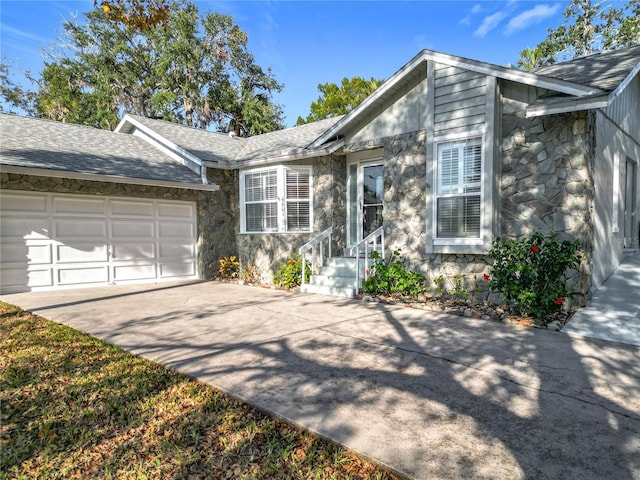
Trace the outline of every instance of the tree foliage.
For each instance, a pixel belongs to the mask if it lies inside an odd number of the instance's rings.
[[[601,1],[585,0],[571,0],[564,12],[564,23],[554,29],[548,29],[548,37],[534,48],[527,48],[521,51],[517,66],[526,70],[532,70],[538,67],[585,56],[594,53],[612,50],[640,43],[640,0],[630,0],[619,8],[612,7],[606,0]]]
[[[372,78],[368,80],[361,77],[354,77],[350,79],[344,77],[340,85],[333,83],[319,84],[317,88],[321,95],[314,103],[313,101],[310,108],[311,112],[306,118],[298,117],[297,121],[297,125],[308,123],[345,114],[351,111],[382,84],[383,80]]]
[[[46,52],[45,68],[37,82],[34,105],[37,116],[113,130],[124,112],[181,123],[194,128],[212,128],[222,131],[233,130],[239,137],[257,134],[283,128],[282,109],[272,101],[272,94],[283,89],[271,72],[257,65],[247,47],[248,37],[228,15],[208,12],[202,16],[192,0],[180,0],[173,4],[164,24],[152,24],[143,29],[134,28],[121,21],[113,21],[102,8],[84,14],[85,22],[67,21],[63,23],[63,35],[56,49]]]
[[[166,26],[170,11],[170,6],[167,0],[103,0],[105,1],[94,0],[94,6],[101,9],[111,21],[124,24],[127,28],[141,30],[146,30],[158,25]]]

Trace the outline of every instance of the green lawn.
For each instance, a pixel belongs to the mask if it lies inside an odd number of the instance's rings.
[[[264,479],[393,479],[397,477],[334,444],[265,414],[224,394],[216,389],[74,330],[0,302],[0,405],[0,478],[116,478],[157,479],[161,478]]]

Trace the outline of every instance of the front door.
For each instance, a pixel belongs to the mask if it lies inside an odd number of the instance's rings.
[[[383,165],[378,161],[357,163],[349,165],[348,189],[349,193],[349,213],[348,217],[349,229],[349,247],[356,244],[383,224],[383,202],[384,192]]]

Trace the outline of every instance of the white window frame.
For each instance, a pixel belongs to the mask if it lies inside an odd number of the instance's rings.
[[[285,233],[307,233],[312,231],[313,227],[313,181],[312,168],[309,166],[287,165],[278,165],[273,166],[257,168],[240,172],[239,190],[240,206],[240,233],[245,234],[262,234]],[[246,220],[245,180],[248,175],[269,171],[276,171],[276,176],[277,192],[276,196],[277,216],[277,226],[275,229],[259,231],[251,231],[247,229]],[[308,172],[309,178],[309,228],[304,230],[294,229],[288,229],[287,222],[287,203],[293,201],[302,200],[298,197],[288,200],[286,192],[286,173],[291,170],[304,171]]]
[[[446,245],[454,245],[464,246],[469,245],[476,246],[484,244],[484,237],[485,225],[487,221],[485,209],[486,185],[484,180],[485,176],[486,155],[485,148],[485,138],[483,132],[469,132],[465,135],[447,136],[440,137],[434,140],[434,155],[433,182],[434,188],[432,212],[433,224],[433,246]],[[438,237],[438,198],[456,198],[463,196],[478,195],[477,192],[467,194],[463,192],[459,192],[446,194],[439,194],[439,186],[440,150],[441,147],[448,144],[462,144],[472,140],[477,141],[481,149],[481,166],[479,186],[480,206],[479,237]]]

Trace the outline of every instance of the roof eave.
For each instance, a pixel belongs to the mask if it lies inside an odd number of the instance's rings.
[[[268,165],[279,163],[285,163],[330,155],[344,147],[345,141],[342,139],[333,142],[321,148],[313,149],[301,149],[282,155],[257,159],[252,159],[244,161],[240,160],[230,168],[234,169]],[[221,167],[213,162],[205,162],[206,166],[219,168]]]
[[[602,95],[600,96],[585,98],[577,98],[569,99],[565,101],[557,102],[550,104],[532,105],[526,108],[525,114],[527,118],[539,117],[548,115],[565,113],[588,110],[594,109],[605,108],[609,105],[609,95]]]
[[[19,166],[2,164],[2,171],[5,173],[39,176],[54,178],[59,178],[92,181],[150,186],[174,188],[191,190],[214,191],[219,190],[220,186],[216,184],[208,183],[210,184],[191,183],[128,177],[113,175],[94,174],[81,172],[72,172],[64,170],[59,170]]]

